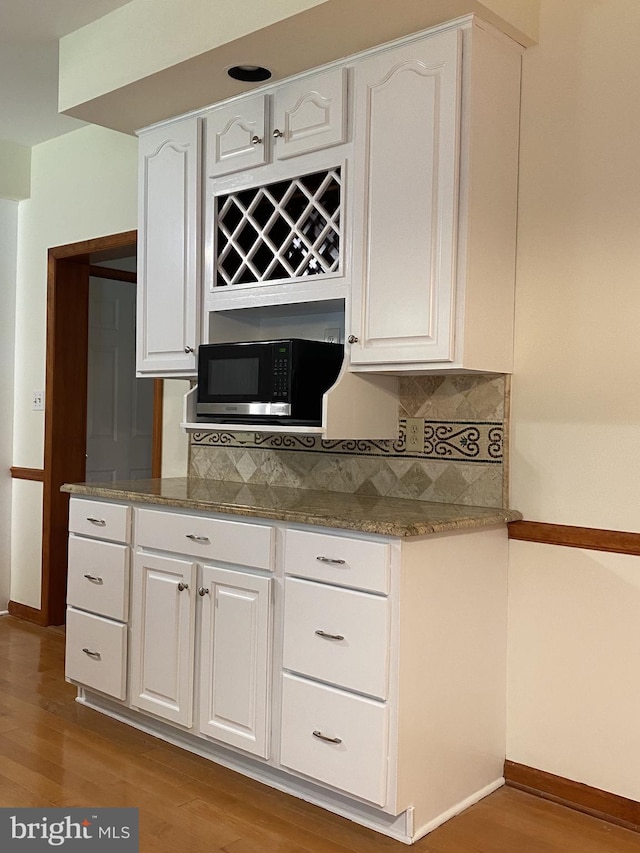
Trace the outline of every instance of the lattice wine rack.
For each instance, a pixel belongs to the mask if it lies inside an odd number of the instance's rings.
[[[217,241],[215,286],[223,286],[288,280],[300,277],[325,275],[341,271],[341,169],[335,168],[288,180],[219,196],[216,202]]]

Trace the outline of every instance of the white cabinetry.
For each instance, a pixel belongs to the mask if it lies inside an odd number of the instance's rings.
[[[105,605],[76,594],[77,576],[71,579],[67,636],[67,677],[82,686],[82,702],[205,756],[404,841],[413,841],[501,785],[505,748],[506,588],[507,533],[500,527],[403,538],[138,505],[134,511],[135,558],[131,588],[128,704],[126,686],[127,624],[106,615],[123,602],[109,591]],[[129,507],[73,499],[71,540],[84,542],[72,554],[83,561],[80,576],[105,577],[110,554],[122,577],[120,544],[110,539],[119,528],[128,536]],[[107,539],[82,535],[87,524]],[[85,565],[93,543],[97,561]]]
[[[177,724],[188,727],[192,725],[195,618],[195,593],[197,565],[193,562],[165,556],[152,555],[139,551],[135,554],[132,594],[131,702],[135,706]]]
[[[284,565],[285,570],[282,675],[281,764],[297,774],[376,806],[387,816],[406,815],[414,822],[407,834],[414,839],[501,784],[505,745],[506,531],[494,529],[400,540],[381,536],[356,536],[292,528],[285,532]]]
[[[265,758],[269,752],[271,636],[272,603],[271,578],[239,567],[270,571],[273,566],[273,528],[265,524],[255,524],[148,509],[136,510],[136,549],[132,595],[131,705],[170,722]]]
[[[498,33],[475,20],[465,27],[448,29],[376,53],[354,64],[355,140],[354,233],[350,357],[353,370],[428,372],[435,370],[512,371],[512,354],[520,68],[520,48]]]
[[[199,732],[264,758],[268,758],[270,742],[270,724],[271,600],[271,578],[238,571],[205,566],[202,575],[202,586],[199,590],[203,600],[201,636]]]
[[[341,143],[346,141],[346,69],[334,69],[324,73],[309,75],[280,86],[273,93],[242,97],[207,112],[205,116],[206,150],[206,174],[210,178],[263,165],[271,161],[284,159]]]
[[[139,133],[139,201],[137,341],[137,370],[140,375],[185,376],[194,375],[196,371],[196,353],[200,340],[200,265],[201,121],[199,117],[192,116]]]
[[[120,700],[126,699],[127,671],[127,625],[129,602],[130,519],[132,510],[127,506],[73,498],[70,503],[67,611],[66,618],[66,659],[65,672],[68,679]]]
[[[240,312],[235,318],[223,317],[232,336],[245,326],[249,336],[262,337],[254,318],[241,311],[263,306],[286,305],[345,298],[346,236],[349,232],[345,197],[345,151],[342,143],[347,142],[347,68],[334,68],[321,73],[306,75],[258,94],[236,98],[204,113],[206,194],[204,236],[205,258],[205,315],[216,312]],[[214,322],[207,341],[216,341],[221,325]],[[287,335],[303,337],[293,329]]]

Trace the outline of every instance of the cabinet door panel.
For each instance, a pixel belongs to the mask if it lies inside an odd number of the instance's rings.
[[[353,333],[359,341],[350,348],[353,365],[411,361],[452,361],[454,352],[455,267],[460,113],[460,33],[452,31],[375,56],[355,66],[357,164],[354,196],[357,236],[354,243]],[[392,298],[395,285],[400,286],[401,298]]]
[[[214,109],[207,114],[205,121],[206,145],[206,163],[207,177],[215,177],[225,174],[262,165],[267,161],[268,147],[266,116],[267,95],[244,98],[230,105]]]
[[[190,726],[192,721],[192,698],[193,686],[196,564],[190,562],[169,558],[152,556],[138,552],[135,558],[131,625],[132,629],[131,684],[132,705],[184,726]]]
[[[139,144],[139,216],[140,230],[138,247],[137,371],[145,374],[168,375],[194,375],[196,366],[195,353],[198,343],[199,266],[200,148],[201,123],[199,119],[193,118],[141,136]]]
[[[279,132],[281,136],[276,136],[274,146],[276,158],[282,159],[346,142],[346,121],[345,117],[347,84],[347,69],[336,69],[328,72],[304,78],[286,85],[276,91],[275,96],[274,121],[275,133]]]
[[[203,597],[202,623],[201,696],[200,732],[267,759],[269,750],[269,715],[268,711],[270,651],[270,579],[212,567],[203,567],[203,588],[209,591]]]

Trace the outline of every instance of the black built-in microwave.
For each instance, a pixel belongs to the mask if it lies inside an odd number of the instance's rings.
[[[200,345],[198,356],[198,387],[196,413],[198,422],[300,425],[317,425],[321,423],[323,394],[335,383],[342,365],[345,348],[340,344],[298,339],[243,342]]]

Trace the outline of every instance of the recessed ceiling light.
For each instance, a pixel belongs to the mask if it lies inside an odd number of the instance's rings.
[[[270,70],[261,66],[251,65],[237,65],[227,69],[227,74],[234,79],[246,82],[258,82],[268,80],[272,75]]]

